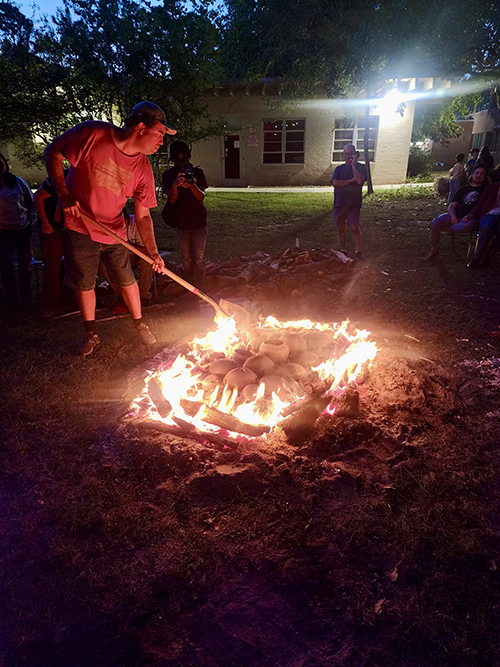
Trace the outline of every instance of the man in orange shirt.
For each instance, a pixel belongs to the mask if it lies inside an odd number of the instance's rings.
[[[164,112],[155,103],[144,101],[134,107],[121,128],[101,121],[88,121],[75,126],[58,137],[46,148],[45,157],[48,174],[57,193],[64,216],[63,238],[66,274],[65,283],[75,291],[85,325],[85,334],[80,351],[83,356],[91,354],[100,341],[95,322],[95,279],[101,258],[114,282],[120,286],[122,296],[131,314],[139,336],[146,344],[154,344],[155,338],[142,319],[139,290],[130,266],[129,251],[112,238],[84,221],[80,215],[82,210],[126,241],[127,229],[122,211],[128,199],[133,196],[137,228],[148,254],[155,261],[154,268],[160,271],[165,266],[156,245],[152,220],[149,209],[156,206],[155,184],[152,169],[147,157],[159,149],[166,134],[173,135],[177,131],[167,125]],[[62,163],[65,158],[70,162],[71,168],[65,181]]]

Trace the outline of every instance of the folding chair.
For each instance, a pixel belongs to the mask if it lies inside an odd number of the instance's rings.
[[[472,255],[474,255],[477,248],[478,243],[479,239],[479,232],[476,230],[472,232],[458,233],[448,232],[451,237],[452,241],[453,252],[457,258],[463,261],[460,256],[457,250],[455,242],[455,236],[465,236],[469,233],[469,239],[466,256],[465,263],[467,265]]]

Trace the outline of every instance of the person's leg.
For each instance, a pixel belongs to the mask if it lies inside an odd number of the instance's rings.
[[[82,291],[83,290],[75,290],[75,294],[80,308],[80,310],[84,323],[89,322],[95,322],[96,298],[95,289]]]
[[[19,302],[19,295],[18,286],[15,269],[15,238],[12,230],[0,230],[0,268],[2,284],[6,294],[7,302],[14,304]]]
[[[193,282],[193,265],[191,251],[191,240],[192,230],[176,229],[177,234],[180,245],[184,271],[184,276],[185,280],[191,283]]]
[[[100,258],[100,244],[93,241],[88,235],[66,229],[62,233],[65,263],[65,277],[64,281],[67,286],[74,290],[80,309],[86,331],[95,331],[95,309],[96,305],[95,284]]]
[[[439,247],[441,235],[442,232],[450,228],[452,224],[450,215],[447,213],[443,213],[432,220],[430,224],[430,241],[431,251],[433,251],[437,254],[439,250]]]
[[[24,228],[17,231],[16,238],[16,248],[18,261],[19,284],[21,300],[31,300],[33,297],[31,285],[32,276],[31,269],[32,252],[31,247],[31,242],[32,226],[29,225]]]
[[[119,286],[121,295],[131,314],[134,320],[140,320],[142,316],[139,289],[130,265],[130,251],[120,244],[102,245],[101,258],[109,273],[111,281]]]
[[[204,288],[205,274],[205,251],[207,231],[206,227],[202,228],[192,229],[191,244],[191,253],[193,260],[193,283],[197,288],[202,289]]]
[[[152,299],[151,286],[152,286],[153,270],[152,265],[147,262],[140,257],[132,253],[131,254],[130,258],[132,270],[137,269],[139,273],[138,283],[139,287],[140,298],[148,301]]]
[[[479,235],[478,244],[473,259],[469,264],[469,268],[478,268],[482,261],[487,251],[489,243],[498,231],[498,225],[500,220],[500,216],[492,215],[486,215],[481,218],[479,225]]]
[[[351,231],[353,237],[353,241],[355,250],[355,255],[360,256],[362,251],[361,244],[361,237],[360,214],[360,209],[354,208],[350,208],[347,212],[347,223]]]
[[[125,286],[120,286],[122,297],[126,304],[134,320],[140,319],[142,316],[139,288],[135,280],[133,285]]]
[[[333,220],[337,227],[337,232],[340,249],[342,251],[346,251],[346,227],[347,215],[345,209],[341,207],[337,207],[333,209]]]
[[[44,308],[47,312],[55,310],[61,306],[60,272],[63,252],[61,233],[61,229],[56,229],[50,234],[41,234],[42,255],[43,265],[43,304]]]

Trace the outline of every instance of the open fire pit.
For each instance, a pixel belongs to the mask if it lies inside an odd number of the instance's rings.
[[[148,373],[142,393],[132,402],[125,420],[145,423],[167,432],[187,435],[201,441],[206,440],[223,447],[236,448],[241,439],[265,438],[275,429],[282,428],[290,441],[303,439],[313,432],[316,421],[322,414],[333,415],[346,408],[346,396],[350,397],[351,409],[356,409],[357,393],[352,384],[364,376],[377,351],[375,343],[369,340],[369,332],[355,329],[348,321],[338,324],[315,323],[308,320],[280,322],[271,316],[246,332],[238,331],[234,319],[218,318],[215,327],[202,338],[194,337],[162,352],[154,361],[155,367]]]

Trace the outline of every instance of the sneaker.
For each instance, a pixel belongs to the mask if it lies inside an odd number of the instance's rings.
[[[471,269],[472,270],[476,270],[480,268],[481,264],[480,260],[474,258],[467,264],[467,268]]]
[[[428,254],[424,257],[422,261],[426,262],[434,260],[439,254],[439,253],[437,250],[431,249]]]
[[[136,328],[140,339],[147,345],[153,345],[156,343],[156,339],[150,329],[145,323],[141,322]]]
[[[94,350],[100,343],[100,339],[98,334],[94,332],[87,332],[84,336],[80,349],[80,354],[85,357],[91,354]]]
[[[364,261],[364,257],[362,252],[360,251],[356,251],[354,256],[354,260],[357,261]]]

